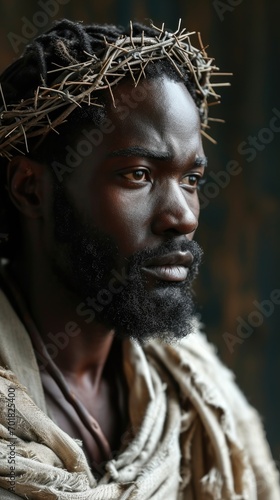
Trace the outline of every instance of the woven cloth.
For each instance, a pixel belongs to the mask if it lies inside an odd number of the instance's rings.
[[[265,439],[261,423],[256,411],[250,407],[234,382],[232,373],[221,364],[212,348],[196,326],[197,332],[176,343],[168,345],[155,340],[143,347],[129,340],[123,342],[124,358],[124,371],[129,389],[129,412],[131,428],[122,440],[122,450],[104,465],[104,474],[97,480],[93,475],[85,457],[81,443],[77,442],[60,429],[48,416],[38,368],[29,336],[4,294],[0,290],[0,333],[1,337],[0,358],[0,466],[0,489],[9,490],[11,483],[11,445],[15,445],[15,492],[18,497],[31,499],[92,500],[130,499],[139,500],[191,500],[195,499],[224,500],[280,500],[278,475]]]

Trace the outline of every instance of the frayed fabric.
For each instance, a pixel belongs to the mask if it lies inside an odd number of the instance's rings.
[[[142,347],[133,341],[127,340],[123,342],[124,373],[128,384],[130,429],[123,438],[121,449],[113,459],[104,464],[102,476],[96,480],[87,462],[82,445],[60,429],[48,415],[43,396],[39,370],[34,360],[34,352],[25,329],[5,297],[0,290],[0,332],[1,336],[0,359],[0,464],[0,489],[10,490],[10,472],[11,442],[15,450],[15,494],[20,498],[47,500],[201,500],[280,500],[278,474],[265,439],[261,423],[256,411],[250,407],[234,382],[232,373],[219,362],[213,349],[199,331],[199,325],[194,321],[196,333],[170,345],[154,340]],[[25,343],[25,351],[19,367],[19,352],[14,357],[13,346],[19,345],[23,338]],[[13,407],[8,405],[13,393]]]

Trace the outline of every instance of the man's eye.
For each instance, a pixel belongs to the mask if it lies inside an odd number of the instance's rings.
[[[143,169],[138,169],[128,173],[124,173],[123,176],[127,179],[134,182],[140,181],[139,182],[147,181],[149,172],[147,170]]]
[[[196,174],[190,174],[186,176],[185,175],[183,182],[183,184],[193,187],[198,188],[202,182],[202,179],[200,175]]]

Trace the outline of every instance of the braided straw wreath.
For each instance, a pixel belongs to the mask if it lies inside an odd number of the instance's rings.
[[[218,68],[213,64],[213,60],[207,56],[198,33],[200,49],[193,47],[189,39],[196,32],[188,32],[184,29],[180,29],[181,19],[177,31],[173,33],[164,30],[164,25],[160,28],[150,25],[158,31],[158,36],[153,38],[142,36],[134,38],[132,22],[130,36],[121,35],[114,43],[110,43],[104,38],[106,49],[104,56],[100,59],[95,55],[86,53],[88,60],[78,63],[53,69],[48,73],[58,73],[52,87],[47,87],[44,83],[36,89],[33,97],[14,104],[6,105],[1,84],[0,89],[4,105],[0,111],[0,156],[10,159],[16,152],[25,153],[21,148],[23,144],[28,154],[28,139],[37,136],[43,137],[52,130],[58,133],[56,129],[76,107],[85,104],[99,106],[95,93],[99,90],[108,89],[114,102],[113,88],[121,79],[130,74],[136,87],[144,73],[146,65],[151,62],[167,58],[179,74],[183,77],[182,70],[186,70],[195,84],[201,118],[201,133],[214,143],[216,142],[203,130],[208,127],[208,121],[224,121],[219,119],[208,118],[208,106],[212,104],[218,104],[220,96],[216,94],[214,87],[229,85],[228,83],[210,83],[210,76],[226,76],[230,73],[220,73]],[[55,110],[56,116],[53,122],[50,117]],[[212,98],[213,102],[208,103],[208,98]],[[57,113],[61,107],[61,114]]]

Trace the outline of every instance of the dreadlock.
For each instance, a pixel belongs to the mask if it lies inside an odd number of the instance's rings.
[[[18,122],[23,103],[27,103],[23,111],[27,110],[30,114],[31,100],[33,104],[33,115],[37,116],[36,112],[37,100],[34,105],[34,96],[39,89],[55,89],[58,76],[57,70],[61,72],[66,68],[85,67],[90,56],[93,62],[102,60],[110,45],[125,37],[131,37],[132,29],[135,40],[140,38],[159,40],[159,29],[135,23],[126,29],[112,25],[101,25],[95,24],[87,25],[65,19],[55,23],[51,29],[38,37],[26,47],[22,56],[7,68],[0,77],[1,91],[0,105],[2,110],[0,118],[0,126],[4,130],[0,143],[8,139],[9,144],[0,155],[0,257],[11,257],[18,233],[17,213],[10,200],[6,188],[6,167],[10,158],[19,151],[34,159],[49,163],[63,153],[63,143],[67,144],[71,135],[77,128],[77,123],[88,122],[98,125],[105,112],[104,107],[88,105],[83,101],[72,110],[66,120],[62,120],[59,126],[59,135],[52,132],[52,122],[63,113],[63,106],[69,105],[66,92],[64,94],[64,101],[55,107],[51,113],[45,114],[44,119],[48,120],[44,126],[48,128],[48,132],[43,134],[38,148],[38,124],[32,128],[32,126],[27,148],[25,129],[26,117],[19,126]],[[156,57],[146,64],[144,74],[146,78],[154,78],[165,74],[175,81],[183,81],[193,98],[201,114],[202,110],[201,103],[205,96],[202,91],[198,91],[197,78],[192,75],[189,67],[182,65],[178,71],[170,57],[161,52],[161,57]],[[198,61],[202,60],[210,70],[216,69],[211,63],[203,49],[195,49],[194,56]],[[21,143],[16,142],[17,137],[15,131],[16,125],[22,134]],[[19,146],[25,140],[26,151],[22,152]],[[162,29],[161,33],[167,38],[172,35]],[[6,123],[11,127],[9,133],[5,134]],[[99,100],[102,104],[102,92]],[[6,114],[10,118],[5,122]],[[212,96],[217,97],[213,90]],[[201,54],[207,57],[203,60]],[[37,134],[35,138],[33,128]],[[142,67],[140,62],[139,73]],[[130,76],[128,71],[125,75]]]

